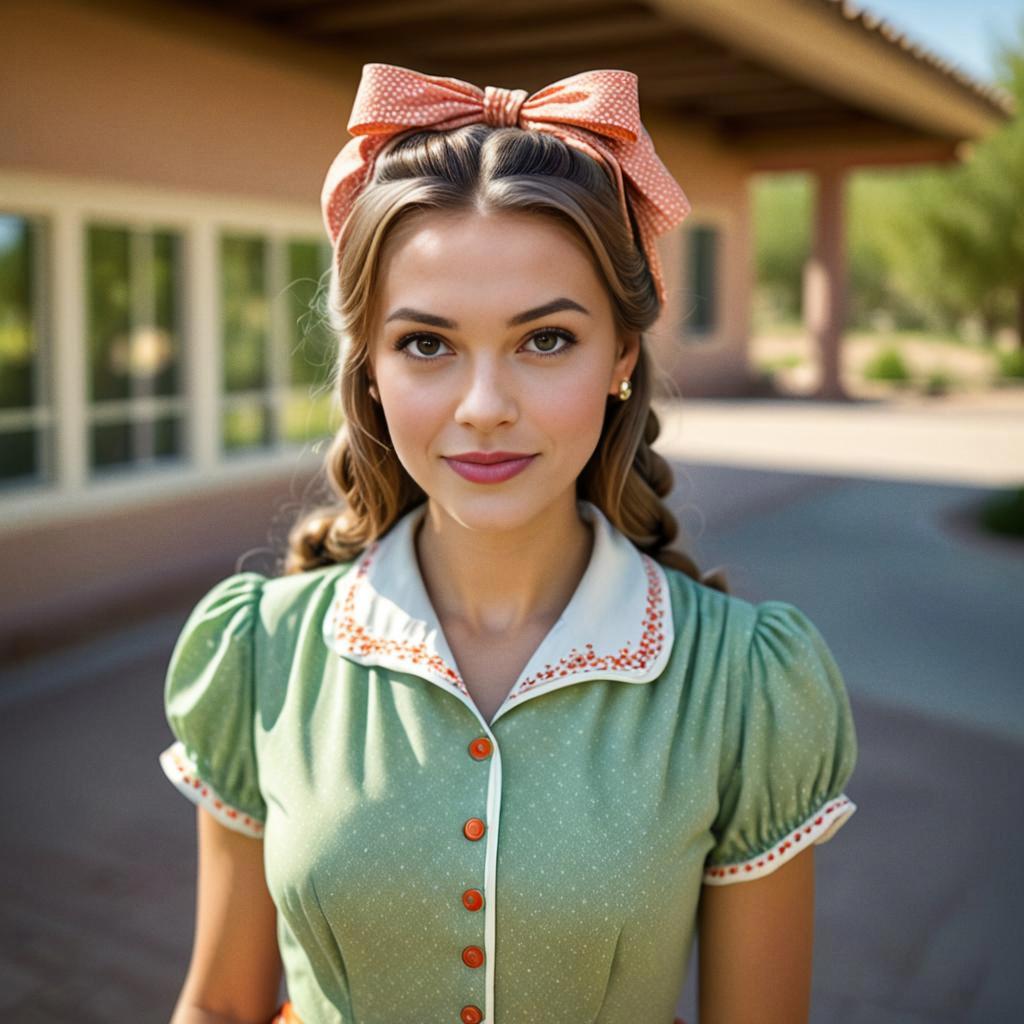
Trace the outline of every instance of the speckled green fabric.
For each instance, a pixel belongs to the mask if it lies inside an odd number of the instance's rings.
[[[784,601],[746,602],[654,565],[590,507],[596,533],[591,565],[568,609],[490,724],[447,672],[458,671],[425,599],[411,544],[413,515],[359,562],[276,579],[245,571],[221,580],[199,602],[182,630],[168,669],[164,705],[176,742],[161,754],[161,764],[180,790],[231,827],[263,840],[268,887],[278,909],[278,935],[291,1001],[304,1024],[458,1024],[463,1006],[477,1006],[489,1024],[672,1024],[691,948],[702,885],[754,881],[812,844],[828,840],[856,808],[843,791],[855,765],[858,744],[844,682],[821,634],[801,610]],[[468,945],[485,951],[485,964],[470,968],[461,957]],[[486,835],[471,841],[462,828],[474,816],[486,824]],[[484,909],[468,910],[461,898],[472,887],[484,894]],[[494,744],[490,757],[472,757],[469,745],[484,736]],[[601,654],[602,638],[617,630],[631,639]]]

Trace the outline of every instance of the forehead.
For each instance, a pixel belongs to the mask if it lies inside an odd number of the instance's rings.
[[[589,299],[594,306],[606,288],[593,254],[572,227],[551,217],[528,212],[506,211],[485,214],[474,212],[421,211],[399,224],[386,241],[382,255],[378,292],[386,309],[397,300],[407,303],[417,296],[425,303],[483,301],[496,302],[502,310],[511,303],[563,294]]]

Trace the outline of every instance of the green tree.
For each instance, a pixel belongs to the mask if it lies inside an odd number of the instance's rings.
[[[942,313],[978,311],[990,328],[1014,316],[1019,340],[1024,346],[1024,116],[1024,19],[1020,20],[1016,42],[1001,44],[997,57],[999,83],[1016,99],[1017,115],[1002,128],[974,146],[966,161],[952,169],[918,172],[906,194],[906,201],[892,219],[889,240],[895,275],[904,287],[926,295]]]
[[[802,304],[802,269],[809,249],[811,221],[811,183],[805,173],[759,175],[752,184],[755,258],[758,286],[767,297],[776,316],[786,321],[800,318]]]

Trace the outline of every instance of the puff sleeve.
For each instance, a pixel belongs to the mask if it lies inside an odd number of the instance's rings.
[[[716,843],[706,858],[703,882],[717,886],[766,876],[809,846],[829,841],[857,808],[844,789],[857,761],[857,739],[849,701],[842,675],[821,633],[802,611],[786,601],[770,600],[757,604],[751,640],[731,682],[722,744],[727,754],[721,779],[718,815],[711,828]]]
[[[192,610],[178,638],[169,663],[164,686],[165,715],[176,740],[158,755],[161,768],[178,790],[234,831],[261,838],[267,810],[259,788],[254,736],[255,698],[255,635],[264,576],[255,572],[240,572],[216,583]]]

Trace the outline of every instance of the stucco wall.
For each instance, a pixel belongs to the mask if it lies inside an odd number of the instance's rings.
[[[10,168],[42,170],[70,175],[302,201],[316,206],[326,166],[347,136],[345,125],[358,79],[358,63],[337,59],[329,76],[321,56],[309,56],[303,64],[292,47],[254,31],[216,29],[217,20],[180,13],[156,23],[144,2],[129,16],[104,3],[85,5],[48,0],[8,2],[0,6],[0,90],[0,164]]]
[[[660,365],[672,379],[680,395],[723,395],[741,393],[746,385],[746,357],[753,275],[751,221],[747,168],[741,158],[731,152],[704,126],[673,121],[662,114],[644,111],[644,118],[660,156],[688,196],[693,208],[683,225],[658,240],[671,297],[650,340]],[[687,334],[686,318],[693,305],[693,296],[687,291],[683,239],[686,228],[698,224],[711,224],[721,229],[718,274],[718,317],[715,332],[701,339]]]
[[[0,535],[0,563],[4,568],[4,586],[0,588],[0,664],[121,628],[197,600],[206,586],[238,569],[250,569],[276,575],[278,562],[287,552],[287,534],[302,509],[312,508],[318,483],[312,474],[294,474],[251,484],[241,483],[212,492],[142,502],[104,513],[34,528],[26,527]]]

